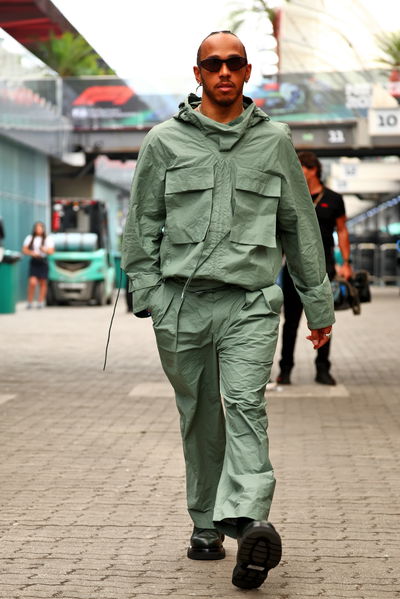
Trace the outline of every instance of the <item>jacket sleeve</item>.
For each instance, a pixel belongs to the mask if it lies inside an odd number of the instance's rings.
[[[165,218],[164,185],[164,167],[152,144],[154,135],[151,131],[146,137],[140,151],[134,175],[131,191],[130,204],[124,231],[122,247],[121,266],[129,278],[129,289],[133,291],[134,313],[139,314],[148,308],[148,303],[152,290],[161,283],[160,260],[160,246]]]
[[[278,208],[277,219],[278,232],[286,258],[288,269],[303,305],[310,329],[317,329],[332,325],[335,321],[333,303],[333,296],[329,279],[326,273],[326,266],[320,230],[312,201],[301,166],[291,141],[289,128],[285,125],[286,135],[282,136],[279,153],[280,163],[283,172],[281,197]]]

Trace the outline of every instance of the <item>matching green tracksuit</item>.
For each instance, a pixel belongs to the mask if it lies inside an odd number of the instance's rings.
[[[273,471],[268,455],[267,420],[264,396],[276,347],[282,292],[275,282],[285,253],[289,270],[302,301],[310,329],[327,327],[334,322],[332,294],[327,276],[319,228],[311,198],[286,125],[274,122],[249,99],[244,97],[244,113],[229,124],[218,123],[194,110],[200,100],[192,94],[173,118],[153,128],[146,137],[140,152],[132,187],[131,202],[124,235],[122,265],[131,282],[135,314],[150,309],[162,365],[175,391],[179,413],[186,467],[188,509],[195,525],[202,528],[216,527],[231,536],[236,537],[235,519],[241,516],[261,520],[267,519],[275,484]]]

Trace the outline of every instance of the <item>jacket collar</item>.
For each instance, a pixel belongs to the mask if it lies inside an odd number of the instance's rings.
[[[248,129],[263,121],[269,120],[268,115],[255,105],[251,98],[243,96],[244,112],[238,117],[229,123],[220,123],[209,118],[194,109],[201,103],[201,98],[191,93],[186,100],[180,104],[178,113],[174,115],[175,119],[191,124],[201,130],[205,136],[209,137],[218,144],[220,150],[224,151],[228,151],[237,143]]]

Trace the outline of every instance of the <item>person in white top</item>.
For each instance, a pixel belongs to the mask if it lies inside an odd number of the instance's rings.
[[[40,222],[36,222],[33,227],[32,233],[25,238],[22,251],[26,255],[30,256],[28,287],[28,301],[27,308],[32,309],[36,288],[39,288],[38,302],[37,307],[42,309],[45,305],[45,300],[47,292],[48,267],[47,256],[54,253],[54,242],[51,236],[47,236],[44,223]]]

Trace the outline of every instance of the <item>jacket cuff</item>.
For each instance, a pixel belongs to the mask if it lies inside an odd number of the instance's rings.
[[[150,301],[150,297],[152,293],[157,285],[154,286],[145,288],[146,289],[134,290],[132,295],[133,303],[133,313],[139,317],[145,317],[151,315],[148,313],[147,315],[146,313],[149,307]]]
[[[323,328],[330,326],[335,322],[333,296],[331,285],[328,277],[326,274],[323,282],[318,286],[305,290],[297,290],[303,305],[304,311],[306,315],[308,327],[313,330]]]
[[[161,283],[162,279],[161,275],[155,273],[151,273],[139,275],[132,275],[127,271],[128,283],[128,291],[132,292],[133,306],[133,313],[139,317],[143,318],[151,315],[147,311],[149,304],[149,298],[153,290]]]
[[[156,286],[161,283],[162,279],[161,273],[151,273],[141,274],[126,272],[129,279],[129,291],[135,292],[139,290],[144,290],[148,288],[152,288]]]

